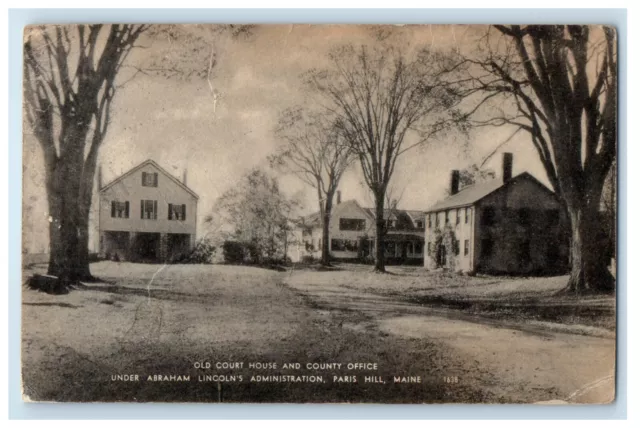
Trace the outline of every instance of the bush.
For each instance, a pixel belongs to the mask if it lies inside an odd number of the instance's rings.
[[[310,255],[303,255],[301,259],[301,263],[306,264],[312,264],[316,262],[316,260],[314,256]]]
[[[223,246],[223,255],[225,263],[243,263],[245,258],[245,246],[243,243],[235,241],[224,241]]]
[[[207,264],[212,263],[212,259],[216,252],[216,248],[209,240],[205,239],[200,239],[196,244],[193,250],[188,254],[178,260],[178,262],[182,263],[193,264]]]

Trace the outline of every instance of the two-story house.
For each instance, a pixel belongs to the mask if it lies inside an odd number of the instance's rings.
[[[569,256],[569,229],[565,211],[557,195],[527,172],[512,177],[513,157],[511,153],[503,153],[502,177],[459,189],[459,171],[452,171],[449,196],[428,209],[426,215],[425,241],[427,246],[424,256],[425,267],[432,269],[441,267],[456,271],[517,274],[558,272],[567,269]]]
[[[162,262],[175,260],[188,253],[195,244],[198,195],[186,186],[186,171],[182,181],[172,175],[152,160],[147,160],[114,180],[99,190],[99,253],[103,258],[134,261]]]
[[[337,198],[329,224],[329,250],[332,258],[345,261],[367,261],[372,259],[375,253],[375,216],[373,208],[363,208],[354,199],[342,202],[340,192],[337,192]],[[418,263],[422,265],[424,241],[424,212],[395,209],[387,209],[384,214],[386,225],[386,230],[384,239],[386,262],[391,263]],[[318,212],[301,219],[296,230],[296,244],[290,247],[289,256],[294,261],[299,261],[305,256],[310,256],[317,259],[321,258],[322,240],[322,224],[320,213]]]

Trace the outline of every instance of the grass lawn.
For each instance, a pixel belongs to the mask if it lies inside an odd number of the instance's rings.
[[[347,323],[356,323],[363,315],[357,312],[337,313],[316,308],[302,295],[283,285],[292,274],[255,268],[217,265],[159,265],[101,262],[92,264],[92,273],[106,283],[88,285],[67,295],[55,296],[23,289],[22,324],[22,374],[25,399],[42,401],[324,402],[501,402],[501,397],[486,393],[471,382],[453,385],[444,382],[444,376],[452,373],[457,361],[427,340],[397,337],[377,330],[359,330],[344,328]],[[377,363],[378,370],[331,369],[310,371],[303,368],[306,362],[323,363]],[[321,375],[322,382],[250,382],[251,375]],[[243,362],[241,369],[196,369],[196,362]],[[422,376],[420,384],[394,384],[392,376]],[[189,381],[149,381],[148,375],[189,376]],[[264,370],[248,369],[250,363],[277,363],[277,369]],[[142,379],[136,382],[112,381],[112,375],[137,375]],[[24,269],[24,276],[45,271],[45,264],[33,264]],[[378,376],[387,384],[363,383],[363,375]],[[222,381],[199,381],[199,375],[228,376]],[[334,381],[334,376],[357,376],[357,383]],[[283,363],[302,363],[302,370],[282,369]]]
[[[586,326],[585,332],[589,332],[589,326],[614,331],[616,326],[615,309],[615,296],[588,296],[578,297],[557,293],[564,288],[569,276],[541,277],[467,276],[439,271],[427,271],[421,267],[387,266],[388,274],[373,273],[371,266],[338,264],[333,271],[316,271],[304,268],[298,270],[288,281],[292,286],[307,289],[344,289],[395,297],[413,303],[455,309],[465,313],[500,319],[531,322]]]

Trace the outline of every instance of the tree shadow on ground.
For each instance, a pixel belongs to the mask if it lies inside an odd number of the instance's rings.
[[[75,309],[83,307],[82,306],[70,304],[69,303],[57,302],[23,302],[23,305],[34,306],[56,306],[64,308],[71,308]]]
[[[129,295],[138,296],[162,300],[178,301],[185,302],[198,302],[209,301],[215,297],[211,294],[198,294],[178,292],[164,289],[151,289],[132,287],[128,287],[117,285],[95,286],[83,284],[82,286],[78,287],[79,290],[96,291],[120,295]]]

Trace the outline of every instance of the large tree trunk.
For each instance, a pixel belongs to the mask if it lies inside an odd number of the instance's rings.
[[[607,239],[605,231],[598,215],[597,205],[590,205],[569,206],[568,209],[571,221],[572,234],[571,249],[571,273],[567,287],[568,291],[575,293],[595,293],[610,292],[615,289],[615,280],[608,269],[608,260],[610,256],[606,243]]]
[[[384,206],[384,194],[380,195],[378,193],[375,197],[375,217],[376,225],[375,248],[375,264],[374,271],[379,272],[386,272],[384,256],[384,239],[385,229]]]
[[[56,276],[64,283],[72,283],[85,278],[81,276],[82,268],[78,250],[80,246],[80,234],[77,225],[77,198],[71,186],[53,194],[50,198],[50,214],[51,218],[50,229],[50,260],[48,274]],[[88,257],[86,269],[88,270]]]
[[[329,234],[329,229],[332,210],[333,202],[333,192],[328,192],[326,196],[322,218],[322,224],[323,228],[322,232],[321,259],[321,265],[325,266],[329,266],[331,261],[329,247],[330,243]]]
[[[88,244],[88,229],[92,190],[94,166],[96,153],[90,153],[86,164],[84,157],[84,147],[88,129],[83,128],[77,129],[68,128],[63,130],[63,138],[67,139],[64,146],[69,148],[57,159],[55,167],[47,166],[47,174],[46,178],[48,194],[49,211],[51,216],[50,231],[50,256],[48,274],[57,276],[63,284],[74,283],[80,281],[93,279],[89,267]]]

